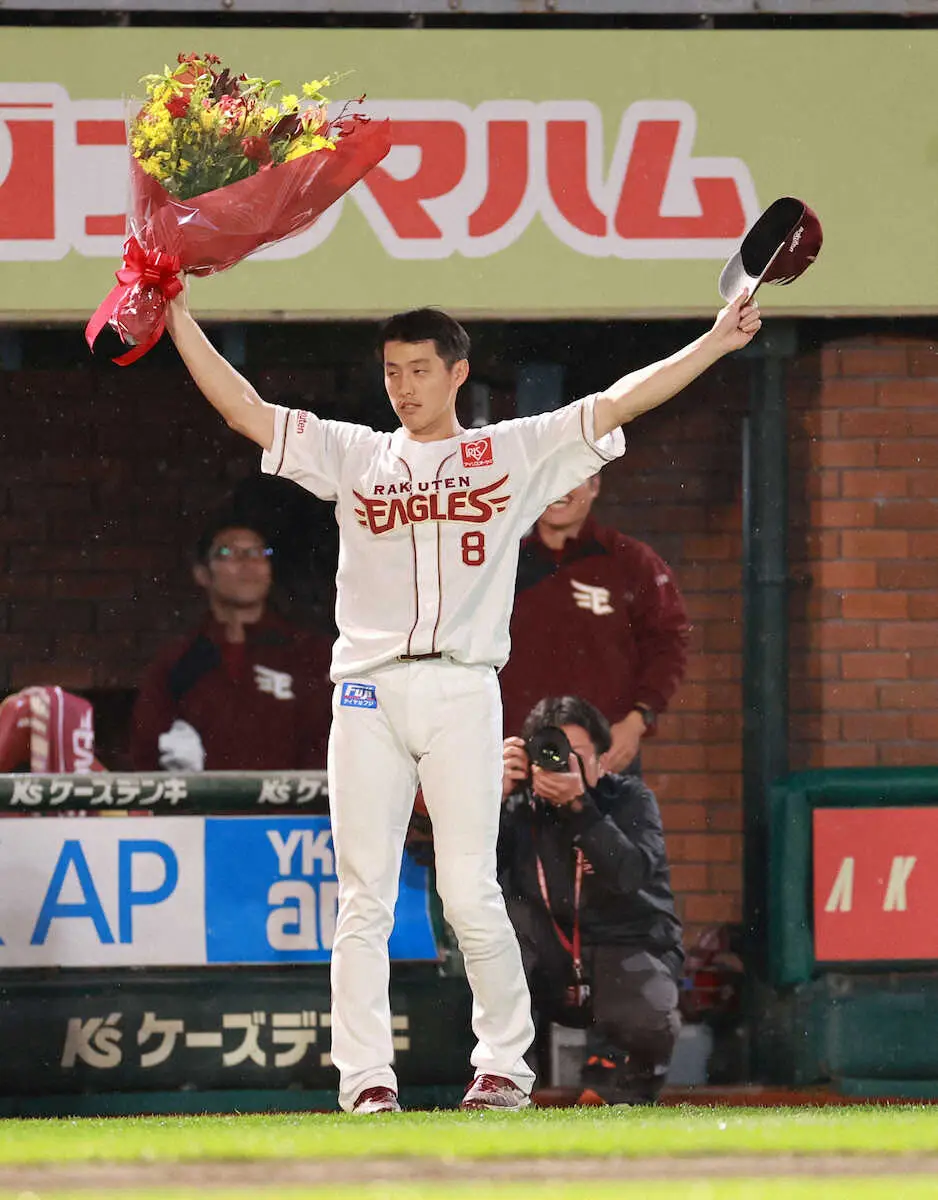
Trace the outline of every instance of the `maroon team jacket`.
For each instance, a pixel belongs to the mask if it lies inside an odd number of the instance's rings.
[[[612,724],[621,719],[639,702],[659,713],[665,709],[684,674],[689,627],[684,603],[667,565],[650,547],[611,528],[599,526],[590,515],[576,538],[568,539],[560,552],[548,549],[535,531],[521,543],[515,601],[511,622],[511,653],[501,676],[506,735],[519,735],[526,715],[544,696],[577,695],[594,704]]]
[[[209,617],[196,632],[167,646],[145,673],[134,708],[130,753],[135,770],[159,770],[158,738],[179,717],[198,730],[206,753],[205,770],[260,770],[324,768],[331,715],[332,685],[328,677],[331,649],[328,639],[299,629],[269,612],[257,623],[245,627],[246,641],[240,646],[226,642],[222,627]]]

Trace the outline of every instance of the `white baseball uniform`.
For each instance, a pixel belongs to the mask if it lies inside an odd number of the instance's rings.
[[[433,825],[437,883],[447,919],[458,937],[473,994],[474,1068],[507,1077],[529,1092],[534,1076],[523,1057],[535,1032],[518,947],[496,879],[495,858],[501,797],[502,719],[496,672],[509,657],[508,632],[520,538],[545,508],[625,451],[621,429],[595,440],[592,396],[550,413],[503,422],[438,441],[416,443],[402,428],[390,434],[277,407],[273,446],[262,457],[263,471],[294,480],[323,500],[334,501],[340,533],[336,617],[339,632],[331,666],[335,689],[328,761],[330,803],[339,882],[339,911],[332,958],[332,1057],[340,1072],[340,1105],[348,1111],[363,1088],[397,1086],[392,1061],[387,940],[392,928],[403,843],[419,781]]]

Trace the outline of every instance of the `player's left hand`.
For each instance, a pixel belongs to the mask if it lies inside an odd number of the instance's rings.
[[[553,806],[568,808],[575,812],[582,811],[585,785],[576,756],[571,753],[568,760],[568,771],[564,773],[546,771],[535,765],[531,767],[532,781],[532,789],[534,794]]]
[[[748,291],[744,291],[739,297],[724,307],[719,313],[711,330],[711,336],[717,343],[721,353],[728,353],[742,348],[749,343],[762,326],[761,318],[757,300],[749,301]]]

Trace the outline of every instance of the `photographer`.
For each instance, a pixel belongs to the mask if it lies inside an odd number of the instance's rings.
[[[663,1085],[680,1026],[677,982],[682,972],[681,926],[675,912],[660,816],[654,795],[638,777],[603,774],[599,759],[610,747],[610,727],[598,710],[579,697],[541,699],[524,722],[523,736],[504,740],[503,805],[498,848],[499,879],[521,947],[525,971],[539,1020],[587,1028],[587,1057],[581,1073],[582,1087],[609,1103],[653,1103]]]

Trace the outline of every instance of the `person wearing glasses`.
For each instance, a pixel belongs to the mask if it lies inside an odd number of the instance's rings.
[[[144,674],[132,716],[131,759],[135,770],[279,770],[324,768],[331,715],[331,684],[328,677],[331,648],[329,639],[293,626],[269,608],[268,601],[273,580],[272,551],[261,531],[224,515],[201,535],[192,576],[205,593],[209,610],[198,628],[164,648]]]

